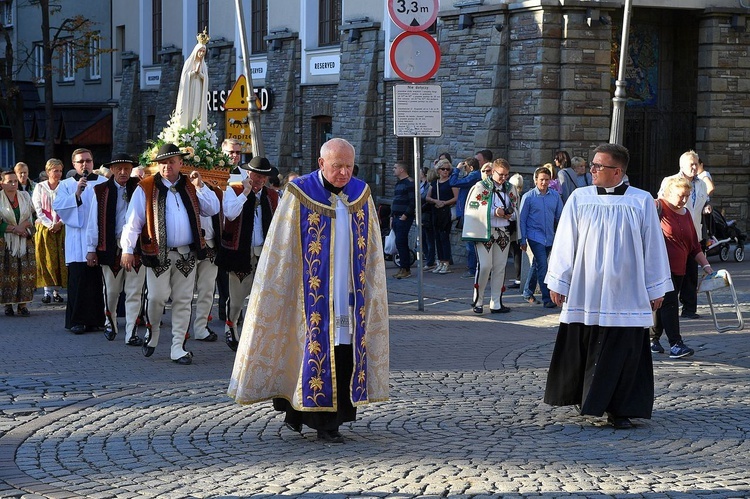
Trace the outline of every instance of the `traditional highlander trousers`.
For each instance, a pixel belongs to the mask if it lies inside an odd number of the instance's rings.
[[[355,178],[342,188],[331,186],[317,171],[296,179],[287,186],[271,225],[256,273],[259,277],[253,285],[228,394],[242,404],[273,398],[274,409],[286,412],[285,422],[296,431],[301,431],[303,424],[322,432],[332,431],[336,441],[344,441],[337,433],[338,425],[356,419],[356,406],[388,398],[388,312],[382,246],[376,211],[367,184]]]
[[[511,238],[510,227],[511,223],[510,218],[515,218],[515,201],[517,197],[512,186],[501,177],[498,185],[490,176],[474,185],[469,192],[464,212],[464,225],[462,231],[462,240],[475,242],[478,265],[474,284],[473,303],[473,312],[480,314],[484,312],[483,304],[486,287],[489,281],[491,294],[489,303],[491,313],[510,313],[510,308],[503,305],[502,299],[505,277],[505,271]],[[502,168],[506,175],[508,169]]]
[[[251,292],[258,262],[275,211],[279,201],[278,192],[263,185],[257,192],[244,193],[245,185],[229,185],[226,190],[224,206],[225,222],[219,249],[218,262],[219,267],[228,272],[229,284],[229,298],[227,302],[227,316],[225,330],[225,342],[235,352],[238,346],[237,325],[245,300]],[[261,175],[266,179],[271,172],[271,166],[266,158],[256,157],[248,164],[243,164],[240,168]]]
[[[107,182],[98,185],[94,188],[95,198],[88,221],[87,238],[88,251],[96,253],[98,262],[101,267],[104,284],[105,318],[105,337],[110,341],[114,340],[119,330],[117,322],[117,307],[120,294],[125,292],[125,344],[132,346],[141,346],[143,342],[137,333],[138,318],[142,310],[142,301],[146,270],[142,268],[140,260],[140,250],[138,246],[134,249],[136,264],[132,270],[126,272],[120,265],[122,251],[120,244],[120,239],[125,222],[128,204],[140,180],[138,177],[129,177],[124,186],[117,182],[114,175]],[[133,160],[126,155],[115,155],[112,162],[104,165],[111,168],[118,163],[129,162],[134,165]]]
[[[216,259],[222,223],[222,211],[210,217],[200,216],[201,227],[206,245],[206,258],[197,262],[195,293],[196,291],[195,310],[193,321],[193,333],[196,341],[213,342],[217,340],[217,335],[208,326],[214,299],[218,270]],[[220,189],[207,185],[214,193],[221,203],[223,193]]]
[[[35,289],[36,269],[34,246],[26,229],[20,226],[25,223],[31,226],[33,209],[31,199],[28,193],[20,191],[13,193],[0,191],[0,304],[5,304],[5,315],[29,315],[26,304],[32,300]],[[9,177],[14,178],[12,170],[11,175],[3,174],[4,180]],[[12,304],[17,304],[17,311],[13,310]]]
[[[214,192],[204,184],[197,189],[183,174],[177,173],[182,163],[181,158],[178,164],[172,165],[175,183],[158,173],[141,181],[131,200],[121,240],[123,254],[132,255],[139,233],[143,263],[146,267],[146,309],[147,331],[144,339],[143,352],[146,357],[150,357],[158,344],[162,315],[168,299],[172,298],[172,339],[170,357],[174,362],[184,365],[192,364],[192,353],[185,349],[190,324],[191,306],[195,284],[196,263],[206,257],[206,247],[200,224],[200,215],[211,216],[219,212],[219,202]],[[174,144],[167,144],[160,149],[155,160],[162,166],[162,162],[178,156],[184,156]]]

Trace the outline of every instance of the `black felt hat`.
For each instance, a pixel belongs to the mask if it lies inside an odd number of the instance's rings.
[[[118,153],[113,156],[110,162],[104,164],[103,166],[110,168],[114,165],[124,163],[130,163],[134,168],[138,163],[131,156],[126,153]]]
[[[255,156],[257,157],[253,157],[249,163],[241,164],[240,168],[263,175],[270,176],[273,170],[273,168],[268,160],[264,157]]]
[[[157,162],[176,156],[185,156],[189,154],[189,153],[181,151],[175,144],[170,143],[166,143],[160,147],[154,160],[156,162]]]

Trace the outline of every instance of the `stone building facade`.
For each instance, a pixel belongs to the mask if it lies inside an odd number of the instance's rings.
[[[530,173],[560,150],[589,159],[594,146],[609,141],[613,91],[623,14],[622,1],[540,0],[512,3],[496,1],[441,1],[434,33],[443,59],[432,81],[442,87],[442,137],[422,139],[422,164],[430,164],[440,151],[450,151],[456,161],[486,147],[509,160],[514,170],[524,173],[530,186]],[[750,163],[750,34],[745,30],[748,13],[726,0],[689,1],[673,7],[650,8],[635,1],[631,32],[631,62],[628,81],[629,95],[624,143],[633,153],[629,175],[634,184],[655,193],[662,177],[677,172],[679,155],[690,148],[698,151],[718,185],[712,203],[745,229],[748,218],[748,167]],[[271,30],[264,59],[267,68],[262,83],[271,95],[273,104],[260,118],[266,155],[284,173],[292,169],[305,173],[315,168],[318,146],[329,136],[344,136],[356,146],[361,177],[369,182],[379,202],[388,203],[394,182],[389,169],[395,160],[413,157],[412,139],[393,135],[393,86],[403,82],[392,76],[388,54],[394,34],[384,1],[368,2],[344,0],[339,70],[335,78],[319,82],[307,75],[304,62],[310,54],[303,25],[293,23],[283,29]],[[138,81],[137,55],[123,73],[115,145],[134,152],[163,127],[173,106],[185,48],[162,54],[162,71],[159,89],[143,90]],[[208,55],[213,88],[230,88],[238,73],[236,61],[239,44],[224,39]],[[370,15],[346,17],[351,12],[366,4]],[[209,116],[223,128],[223,113],[213,110]],[[273,3],[269,1],[269,18],[280,19]],[[288,9],[289,1],[278,5]]]

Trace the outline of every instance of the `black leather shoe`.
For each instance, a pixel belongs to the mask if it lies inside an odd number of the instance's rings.
[[[145,342],[142,346],[142,350],[144,357],[148,357],[152,356],[155,350],[155,347],[146,346]]]
[[[234,332],[234,328],[230,327],[228,331],[225,332],[225,341],[226,343],[232,351],[236,352],[238,347],[238,342],[235,336]]]
[[[285,422],[285,426],[290,430],[297,433],[302,433],[302,424],[296,423],[298,424],[296,424]]]
[[[178,364],[181,365],[188,365],[192,364],[192,353],[188,352],[187,354],[182,357],[178,359],[173,359],[173,362]]]
[[[494,314],[499,313],[508,313],[512,310],[510,308],[505,306],[502,306],[498,309],[490,309],[490,312]]]
[[[477,314],[482,314],[483,312],[483,307],[481,306],[477,306],[473,307],[473,312]]]
[[[208,342],[214,342],[216,341],[218,337],[216,333],[211,330],[210,328],[206,327],[206,329],[209,333],[208,337],[202,338],[196,338],[197,341]]]
[[[53,294],[52,299],[55,303],[61,303],[64,301],[61,295],[57,294]]]
[[[700,319],[701,317],[700,315],[694,312],[692,313],[688,313],[682,312],[681,317],[685,319]]]
[[[47,294],[41,298],[41,303],[46,304],[47,304],[51,303],[52,299],[52,296]]]
[[[75,325],[70,328],[71,333],[79,335],[80,334],[82,334],[86,332],[86,326],[84,325]]]
[[[623,417],[615,416],[611,414],[608,414],[608,422],[616,429],[630,429],[634,426],[629,418]]]
[[[115,338],[117,333],[116,333],[111,325],[107,325],[104,329],[104,334],[105,338],[109,341],[113,341]]]
[[[345,441],[343,436],[336,430],[329,431],[327,430],[317,430],[317,439],[324,442],[329,443],[344,443]]]
[[[126,344],[129,346],[141,346],[143,345],[143,341],[138,335],[134,334],[127,342]]]

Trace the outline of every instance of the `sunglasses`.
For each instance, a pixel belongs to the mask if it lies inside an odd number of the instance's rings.
[[[452,169],[450,168],[442,167],[437,169],[439,171],[449,171]]]

